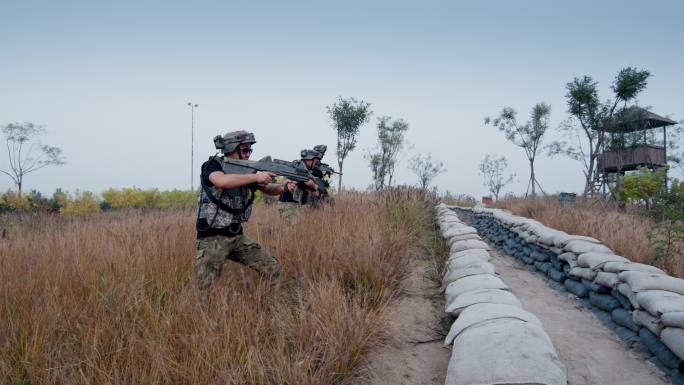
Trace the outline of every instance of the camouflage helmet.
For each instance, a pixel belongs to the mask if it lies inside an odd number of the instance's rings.
[[[242,144],[247,143],[252,144],[256,143],[255,137],[253,133],[242,130],[237,131],[229,132],[222,136],[218,135],[214,137],[214,141],[216,149],[220,150],[224,153],[229,153],[235,151],[241,143]]]
[[[324,156],[327,150],[327,146],[323,144],[321,144],[313,147],[313,150],[318,152],[322,155],[320,156]]]
[[[321,159],[322,159],[322,156],[320,152],[314,150],[310,150],[306,149],[305,150],[301,150],[300,154],[302,160],[312,160],[316,158]]]

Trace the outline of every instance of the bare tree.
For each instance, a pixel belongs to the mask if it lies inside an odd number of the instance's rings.
[[[506,168],[508,167],[508,160],[504,157],[495,158],[494,156],[486,155],[480,164],[479,168],[481,174],[485,180],[484,184],[497,202],[499,199],[500,191],[508,184],[513,181],[515,174],[505,175]]]
[[[376,190],[383,189],[386,185],[391,186],[398,159],[398,155],[404,146],[404,135],[408,128],[408,123],[401,119],[393,120],[388,116],[383,116],[378,118],[377,128],[378,130],[378,142],[379,152],[375,153],[369,153],[366,157],[369,161],[369,166],[372,172]]]
[[[22,189],[25,175],[50,165],[60,165],[65,164],[65,159],[61,157],[61,149],[53,146],[42,145],[34,138],[45,133],[44,127],[29,123],[22,124],[15,122],[2,127],[2,132],[5,137],[8,154],[9,164],[9,169],[0,171],[10,177],[16,186],[18,195],[22,195]]]
[[[444,167],[443,163],[432,159],[431,153],[429,153],[425,156],[418,154],[409,160],[409,167],[419,178],[420,188],[426,190],[435,177],[440,174],[447,171]]]
[[[368,121],[372,112],[370,109],[370,103],[362,101],[358,101],[353,98],[345,99],[339,97],[334,104],[326,107],[337,133],[337,151],[339,171],[338,188],[341,192],[342,181],[343,165],[344,161],[350,152],[356,148],[358,134],[361,126]]]
[[[541,146],[542,139],[548,128],[551,106],[545,103],[538,103],[532,108],[530,121],[523,124],[518,124],[516,118],[516,111],[510,107],[505,107],[497,118],[493,119],[488,117],[484,119],[485,124],[492,124],[505,134],[506,138],[516,145],[524,149],[530,165],[530,177],[526,193],[526,197],[531,190],[532,197],[536,195],[536,185],[543,193],[543,190],[536,177],[535,172],[534,165],[538,151]]]

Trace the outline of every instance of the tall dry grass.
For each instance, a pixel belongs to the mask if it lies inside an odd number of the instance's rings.
[[[261,281],[256,273],[230,261],[205,304],[193,285],[194,235],[194,211],[109,212],[78,220],[47,216],[25,218],[0,230],[5,235],[0,240],[0,383],[7,384],[348,384],[364,379],[363,366],[369,352],[383,340],[387,308],[400,293],[412,244],[430,228],[431,214],[425,209],[433,204],[409,191],[382,195],[347,194],[338,196],[334,206],[306,212],[296,226],[281,220],[274,206],[259,205],[246,231],[275,254],[285,269],[282,282],[274,286]]]
[[[610,205],[597,201],[578,198],[575,207],[562,206],[556,197],[539,198],[510,198],[497,202],[493,206],[509,210],[517,215],[528,217],[539,221],[545,225],[571,234],[584,235],[596,238],[608,246],[616,253],[637,262],[659,265],[672,275],[684,278],[684,256],[664,261],[657,261],[655,248],[647,237],[654,224],[652,220],[635,210],[617,210],[614,205]]]

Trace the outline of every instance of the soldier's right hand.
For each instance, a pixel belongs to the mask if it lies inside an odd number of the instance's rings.
[[[272,183],[274,177],[275,179],[276,175],[275,173],[263,171],[260,171],[255,174],[257,179],[256,182],[260,184],[267,184]]]

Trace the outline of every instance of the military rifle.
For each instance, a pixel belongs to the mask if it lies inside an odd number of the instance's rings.
[[[334,174],[341,174],[325,163],[320,163],[319,165],[315,167],[313,171],[313,175],[320,178]]]
[[[310,180],[316,181],[317,178],[309,171],[303,163],[285,161],[277,159],[273,159],[269,156],[256,161],[234,159],[226,157],[223,158],[224,166],[224,172],[228,174],[250,174],[258,171],[271,172],[277,175],[282,176],[290,180],[303,184]]]

